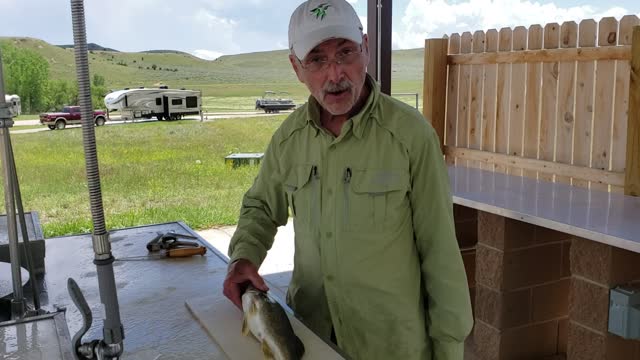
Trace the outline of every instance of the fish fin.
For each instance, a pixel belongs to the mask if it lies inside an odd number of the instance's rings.
[[[299,337],[297,336],[295,336],[296,341],[295,342],[296,355],[301,359],[305,352],[305,348],[303,343]]]
[[[247,319],[247,316],[245,315],[243,316],[242,329],[242,335],[246,336],[250,333]]]
[[[261,345],[263,354],[265,360],[275,360],[273,353],[266,342],[267,341],[262,341]]]
[[[249,310],[249,314],[253,314],[252,315],[256,313],[257,311],[257,306],[255,301],[253,302],[252,302],[250,307]]]

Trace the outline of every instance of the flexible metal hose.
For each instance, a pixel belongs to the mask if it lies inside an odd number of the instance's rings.
[[[71,6],[73,22],[73,27],[76,68],[77,73],[79,97],[79,104],[81,108],[83,140],[86,168],[91,210],[95,235],[100,235],[106,234],[106,230],[102,200],[99,170],[96,146],[93,110],[91,96],[90,80],[88,60],[88,50],[86,38],[86,31],[83,0],[71,0]],[[101,249],[95,249],[97,253],[106,253]]]
[[[79,95],[79,104],[81,108],[83,140],[88,185],[92,218],[94,229],[92,239],[95,256],[94,263],[97,268],[100,298],[104,308],[103,331],[104,340],[97,342],[97,346],[90,347],[98,359],[118,359],[123,350],[124,330],[120,318],[119,307],[113,267],[114,258],[111,253],[109,238],[105,225],[95,135],[95,128],[91,95],[85,20],[83,0],[71,0],[71,5],[74,39],[74,47]],[[84,333],[80,333],[76,338],[81,339]],[[76,348],[74,353],[78,355],[79,348]],[[84,348],[84,344],[79,347]]]

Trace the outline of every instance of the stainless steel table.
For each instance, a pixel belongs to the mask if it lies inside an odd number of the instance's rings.
[[[152,260],[125,260],[126,257],[147,255],[146,243],[160,232],[170,231],[197,236],[189,227],[180,222],[176,222],[111,231],[112,252],[118,260],[114,264],[121,316],[125,331],[124,359],[226,359],[222,352],[190,314],[185,306],[185,300],[220,293],[226,270],[226,259],[202,239],[197,240],[208,249],[206,255],[187,258]],[[46,274],[41,279],[44,289],[41,297],[43,304],[51,307],[55,304],[67,308],[66,317],[71,336],[81,328],[82,320],[67,291],[67,278],[72,277],[78,282],[93,312],[94,322],[84,340],[102,338],[102,306],[100,302],[90,234],[46,239]],[[14,358],[19,352],[31,354],[40,353],[42,357],[28,357],[32,359],[49,359],[45,351],[31,349],[41,347],[43,334],[31,330],[19,340],[8,331],[0,332],[0,358]]]

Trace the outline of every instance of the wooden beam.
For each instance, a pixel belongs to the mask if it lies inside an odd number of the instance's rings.
[[[625,174],[620,172],[614,172],[548,161],[527,158],[484,151],[480,151],[466,148],[458,148],[445,146],[445,155],[455,157],[459,159],[464,159],[476,161],[482,161],[491,164],[513,167],[517,167],[533,171],[570,177],[593,182],[618,186],[624,186]]]
[[[379,82],[381,92],[391,95],[391,62],[392,40],[392,0],[367,0],[367,30],[370,58],[367,71],[371,76]]]
[[[377,0],[367,0],[367,27],[366,32],[368,37],[369,55],[369,61],[367,71],[371,77],[379,81],[378,54],[379,50],[378,45],[378,17]]]
[[[425,41],[424,66],[423,97],[423,115],[432,125],[436,131],[440,140],[441,150],[444,150],[445,113],[446,103],[447,58],[448,48],[448,39],[429,39]]]
[[[613,46],[611,47],[568,48],[518,51],[508,52],[490,52],[478,54],[461,54],[448,56],[448,64],[453,65],[517,63],[553,62],[576,61],[611,60],[631,60],[631,46]]]
[[[630,76],[629,102],[628,119],[627,136],[625,182],[624,186],[626,195],[640,196],[640,26],[635,26],[633,30],[631,69]]]
[[[380,72],[380,84],[381,86],[380,91],[388,95],[391,95],[391,77],[392,69],[391,65],[392,59],[391,57],[392,53],[392,0],[380,0],[381,5],[380,24]]]

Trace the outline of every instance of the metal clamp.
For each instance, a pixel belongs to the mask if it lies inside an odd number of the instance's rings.
[[[11,126],[14,122],[11,120],[14,116],[12,112],[9,104],[5,102],[1,103],[0,104],[0,120],[6,121],[7,120],[11,121]]]
[[[0,128],[9,128],[13,127],[14,123],[14,121],[10,118],[2,118],[2,116],[0,113]]]
[[[198,243],[194,241],[182,241],[178,240],[179,238],[190,239],[197,239],[197,237],[185,234],[180,234],[172,232],[168,232],[163,234],[158,232],[158,236],[149,241],[146,247],[149,252],[155,252],[161,250],[166,250],[178,248],[191,247],[199,247]]]
[[[99,257],[103,256],[107,258],[110,257],[111,247],[109,239],[109,232],[103,234],[97,235],[99,234],[92,234],[92,240],[95,256]]]

